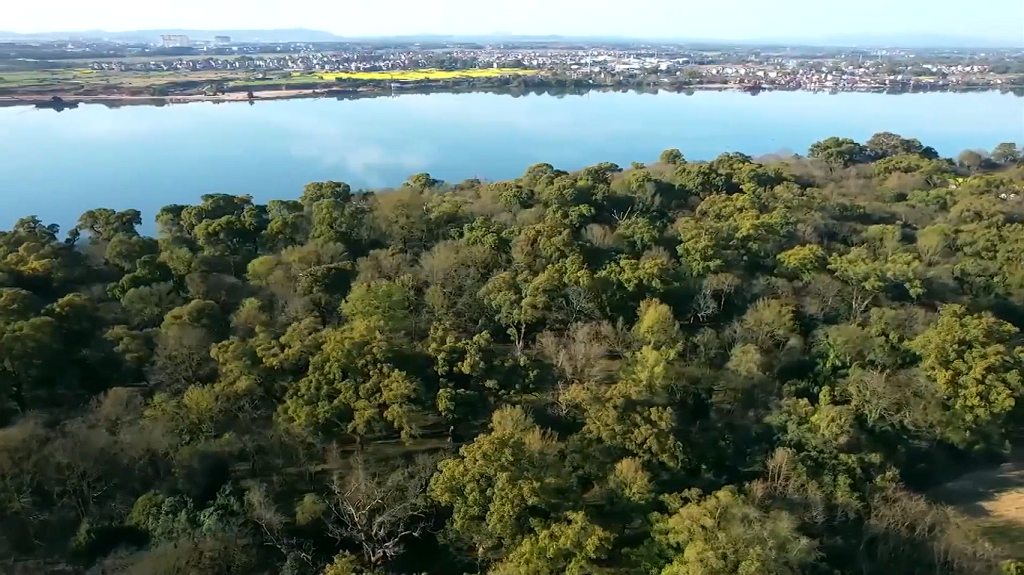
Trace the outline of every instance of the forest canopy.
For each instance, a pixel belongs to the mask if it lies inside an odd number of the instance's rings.
[[[67,234],[31,216],[0,233],[0,573],[377,575],[381,574],[484,575],[1024,574],[1020,548],[990,536],[980,522],[930,496],[936,488],[970,471],[1005,462],[1024,439],[1024,165],[1014,143],[946,159],[917,140],[882,132],[866,142],[833,137],[812,145],[807,156],[752,157],[735,152],[697,163],[670,149],[651,165],[603,163],[570,172],[539,163],[512,181],[447,183],[419,173],[396,189],[369,191],[332,181],[307,184],[299,198],[258,204],[249,196],[207,194],[195,205],[169,205],[155,215],[155,237],[142,234],[143,215],[135,210],[90,209]]]

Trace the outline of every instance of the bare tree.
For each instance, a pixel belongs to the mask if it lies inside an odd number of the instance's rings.
[[[710,292],[706,290],[702,290],[694,299],[691,308],[691,322],[695,319],[702,323],[707,322],[713,315],[719,311],[719,305]]]
[[[282,555],[295,557],[306,563],[309,567],[314,568],[317,564],[312,543],[307,541],[285,535],[287,520],[282,514],[278,512],[266,490],[266,486],[258,483],[246,492],[246,508],[249,516],[262,530],[265,544],[278,549]]]
[[[564,415],[569,411],[570,405],[565,400],[567,391],[572,384],[583,383],[607,383],[618,368],[618,364],[612,357],[622,349],[617,341],[615,328],[607,322],[601,323],[578,323],[571,325],[567,333],[544,332],[537,337],[537,352],[554,367],[561,376],[552,391],[553,406]]]
[[[616,347],[614,327],[606,322],[601,323],[574,323],[566,333],[545,332],[538,336],[537,349],[541,356],[552,364],[567,382],[607,381],[618,366],[612,360],[614,353],[619,351]]]
[[[355,456],[348,473],[336,473],[330,485],[331,491],[325,501],[327,509],[325,515],[328,533],[340,542],[347,540],[359,545],[368,564],[376,568],[394,559],[401,554],[408,539],[419,536],[428,528],[430,503],[425,491],[434,467],[433,458],[422,457],[407,465],[391,470],[373,470],[362,456]]]
[[[210,356],[211,336],[204,329],[190,325],[173,326],[158,335],[155,355],[148,374],[151,382],[163,389],[172,390],[180,390],[191,384],[205,382],[215,374],[216,364]]]

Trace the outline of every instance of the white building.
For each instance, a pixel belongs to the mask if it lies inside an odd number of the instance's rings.
[[[191,44],[190,39],[185,35],[161,35],[161,39],[163,47],[189,47]]]

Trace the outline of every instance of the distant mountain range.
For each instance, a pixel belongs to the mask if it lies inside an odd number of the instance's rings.
[[[769,43],[796,44],[814,46],[854,46],[920,48],[1007,48],[1024,47],[1024,32],[1020,37],[1012,39],[993,37],[977,37],[934,34],[855,34],[794,38],[767,38],[753,43]]]
[[[1024,35],[1018,39],[1007,39],[926,34],[886,35],[855,34],[815,37],[767,37],[759,39],[669,38],[646,38],[613,36],[522,35],[502,32],[493,34],[465,35],[424,34],[383,36],[341,36],[325,31],[297,28],[291,29],[243,30],[205,30],[183,29],[147,30],[113,32],[98,30],[35,33],[27,34],[0,31],[0,41],[99,39],[114,41],[151,43],[160,42],[160,35],[185,35],[194,40],[210,40],[215,36],[230,36],[234,42],[264,42],[268,43],[297,42],[389,41],[398,42],[462,43],[530,42],[560,42],[645,43],[656,42],[713,45],[764,45],[841,47],[962,48],[999,48],[1024,46]]]
[[[126,42],[159,42],[161,35],[185,35],[194,40],[212,40],[214,36],[230,36],[235,42],[266,42],[270,43],[287,42],[325,42],[340,41],[339,37],[329,32],[307,29],[230,30],[163,29],[114,32],[98,30],[51,32],[24,34],[0,31],[0,40],[46,40],[99,39]]]

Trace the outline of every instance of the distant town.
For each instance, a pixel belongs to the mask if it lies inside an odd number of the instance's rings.
[[[18,40],[0,43],[0,103],[15,103],[27,99],[50,98],[92,100],[108,98],[241,98],[307,96],[341,91],[374,93],[404,89],[505,89],[549,87],[575,89],[611,87],[643,90],[738,89],[754,93],[765,90],[856,91],[887,92],[995,90],[1024,91],[1024,49],[995,49],[823,48],[794,46],[662,45],[629,43],[548,41],[470,42],[420,42],[379,40],[362,42],[236,42],[228,34],[198,38],[183,34],[164,34],[147,43],[106,40]]]

